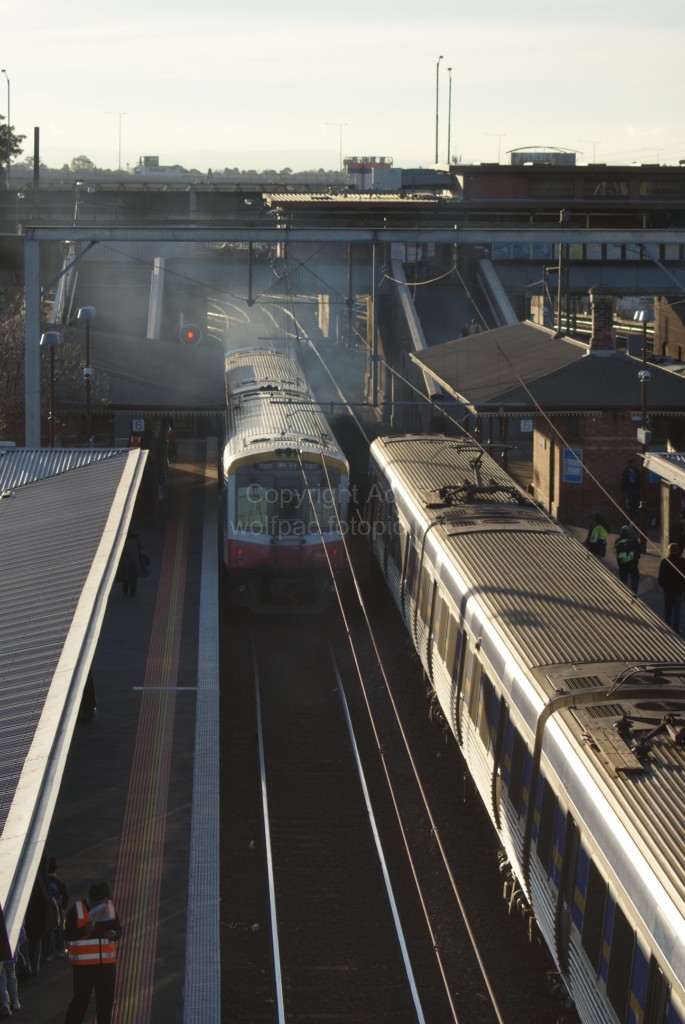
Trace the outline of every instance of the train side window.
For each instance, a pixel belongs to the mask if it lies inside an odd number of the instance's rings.
[[[581,938],[582,946],[597,975],[599,970],[604,918],[605,914],[607,895],[607,885],[594,862],[590,860]]]
[[[440,660],[444,662],[445,642],[449,617],[449,609],[447,604],[436,590],[434,606],[432,628],[435,644],[435,651]]]
[[[430,600],[432,593],[432,587],[433,581],[428,571],[424,568],[421,577],[421,584],[420,588],[418,614],[425,626],[428,624],[428,618],[430,606]]]
[[[523,790],[524,773],[526,758],[526,744],[516,729],[512,725],[513,735],[513,742],[511,754],[511,764],[509,773],[508,794],[509,800],[516,814],[520,815]]]
[[[677,1024],[682,1024],[681,1019],[674,1009],[670,1005],[670,987],[661,969],[652,955],[649,962],[647,991],[644,1003],[645,1009],[644,1024]],[[670,1008],[670,1014],[666,1015]],[[632,988],[635,990],[635,983]]]
[[[488,675],[484,671],[481,677],[480,696],[478,712],[478,726],[480,735],[485,749],[488,750],[490,745],[490,730],[494,699],[494,687]]]
[[[577,824],[569,813],[565,817],[564,830],[565,839],[560,855],[560,862],[557,866],[558,875],[557,938],[557,946],[562,967],[566,973],[569,969],[569,949],[577,867],[580,848],[580,831]],[[562,813],[560,808],[557,818]]]
[[[406,591],[410,596],[415,598],[415,593],[417,562],[418,557],[415,545],[409,537],[409,547],[407,561],[406,584]]]
[[[444,641],[444,664],[448,667],[454,666],[457,653],[457,640],[460,635],[457,625],[457,620],[451,611],[447,611],[448,615]]]
[[[633,930],[621,908],[617,905],[615,910],[607,977],[607,995],[620,1021],[625,1020],[629,997],[635,939],[635,934]]]
[[[464,706],[468,713],[471,720],[475,722],[477,709],[477,703],[482,665],[477,656],[472,646],[470,644],[466,654],[466,660],[462,684],[463,688],[463,696]]]
[[[389,535],[388,540],[388,547],[389,557],[398,569],[401,562],[400,537],[400,525],[396,507],[394,501],[388,502],[388,510],[386,527]]]
[[[556,797],[551,786],[546,779],[541,779],[542,785],[542,795],[539,813],[539,822],[536,846],[537,856],[546,875],[549,876],[551,867],[551,855],[557,804]]]

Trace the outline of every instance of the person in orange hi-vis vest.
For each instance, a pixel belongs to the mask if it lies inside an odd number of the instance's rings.
[[[86,900],[76,900],[67,913],[64,934],[73,976],[73,997],[67,1009],[64,1024],[83,1024],[93,990],[95,994],[98,1024],[111,1024],[115,988],[117,943],[123,933],[106,881],[91,885]]]

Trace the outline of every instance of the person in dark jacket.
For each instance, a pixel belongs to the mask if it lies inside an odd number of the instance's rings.
[[[641,551],[638,540],[627,524],[621,527],[619,536],[614,546],[614,554],[617,560],[619,576],[622,582],[630,587],[633,593],[637,594],[640,576],[639,567],[639,562]]]
[[[629,516],[633,522],[636,518],[639,510],[641,491],[641,475],[635,463],[635,459],[629,459],[621,475],[621,484],[623,492],[625,505]]]
[[[25,926],[28,943],[29,962],[27,972],[29,976],[37,976],[40,970],[42,955],[42,942],[44,934],[48,928],[54,927],[53,908],[52,901],[49,893],[47,875],[47,862],[44,862],[39,869],[30,895],[25,917]]]
[[[664,621],[677,632],[680,632],[680,617],[683,594],[685,590],[685,559],[678,552],[678,543],[670,543],[668,550],[668,555],[660,562],[657,580],[663,591],[664,603]]]

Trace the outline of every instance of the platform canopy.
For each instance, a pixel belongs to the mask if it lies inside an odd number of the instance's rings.
[[[42,857],[81,701],[147,457],[141,449],[24,449],[0,447],[0,674],[0,961],[8,958],[15,950],[26,908]]]

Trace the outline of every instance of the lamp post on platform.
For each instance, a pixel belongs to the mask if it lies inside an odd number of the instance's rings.
[[[638,376],[641,386],[641,426],[637,433],[637,437],[642,446],[643,459],[641,472],[640,489],[639,518],[640,540],[642,551],[646,552],[647,506],[647,491],[648,473],[645,460],[651,440],[651,432],[647,427],[647,386],[652,374],[647,368],[647,319],[645,310],[634,313],[634,319],[642,323],[642,366]]]
[[[49,446],[54,449],[55,445],[55,348],[62,344],[62,335],[57,331],[49,331],[42,334],[40,341],[40,346],[49,348],[50,362],[49,393]]]
[[[83,376],[85,381],[86,393],[86,426],[87,442],[90,447],[93,443],[92,428],[91,403],[91,382],[94,372],[90,360],[90,325],[91,321],[96,315],[95,307],[89,306],[79,308],[77,315],[77,320],[85,322],[85,364],[83,370]]]

